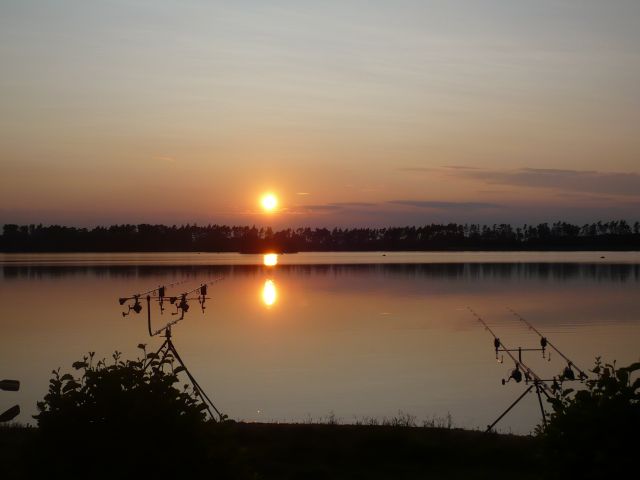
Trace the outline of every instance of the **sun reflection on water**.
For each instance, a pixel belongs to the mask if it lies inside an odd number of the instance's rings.
[[[277,290],[275,284],[273,280],[269,279],[265,281],[262,291],[262,299],[264,304],[268,307],[274,305],[277,299]]]

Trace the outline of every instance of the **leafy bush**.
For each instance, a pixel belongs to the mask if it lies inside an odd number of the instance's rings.
[[[635,457],[637,446],[637,437],[640,430],[640,378],[633,379],[640,367],[640,363],[635,363],[626,367],[617,368],[615,364],[603,364],[599,356],[592,371],[595,377],[585,382],[586,388],[579,390],[557,388],[555,396],[550,399],[553,410],[546,428],[539,427],[538,432],[544,440],[545,454],[552,472],[559,474],[571,473],[573,475],[580,473],[583,477],[592,478],[623,471]]]
[[[156,354],[146,354],[145,346],[140,344],[144,356],[135,360],[121,360],[121,353],[116,351],[109,362],[102,360],[95,362],[93,352],[73,365],[76,375],[53,370],[48,392],[42,402],[38,402],[38,414],[34,416],[38,423],[41,444],[36,448],[34,461],[38,465],[47,464],[47,473],[56,472],[76,476],[85,475],[104,478],[128,472],[127,477],[134,473],[144,474],[179,475],[188,472],[206,471],[212,477],[235,478],[231,464],[235,461],[236,449],[225,440],[225,425],[207,420],[205,406],[195,391],[187,385],[181,386],[178,376],[183,368],[175,366],[171,353],[161,360]]]
[[[171,354],[161,360],[150,354],[141,359],[124,361],[120,359],[121,353],[116,351],[112,356],[113,362],[109,364],[103,359],[94,364],[94,351],[81,361],[73,362],[73,368],[80,373],[78,378],[69,373],[61,375],[60,369],[52,371],[53,377],[50,381],[49,390],[42,402],[38,402],[39,414],[35,415],[41,431],[81,428],[116,429],[135,425],[139,428],[152,428],[160,423],[166,429],[168,425],[173,429],[190,429],[204,422],[206,407],[198,398],[196,393],[186,385],[181,389],[175,386],[179,383],[178,374],[184,367],[175,368]]]

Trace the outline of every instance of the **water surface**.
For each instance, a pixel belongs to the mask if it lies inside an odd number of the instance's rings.
[[[507,346],[537,346],[538,337],[506,310],[511,307],[527,318],[579,365],[587,369],[597,355],[624,363],[640,360],[640,258],[637,253],[612,252],[546,253],[310,253],[279,256],[266,262],[260,255],[214,254],[40,254],[0,256],[1,347],[0,352],[0,378],[17,378],[23,383],[20,393],[0,393],[0,409],[20,402],[23,412],[18,420],[29,421],[37,400],[43,397],[52,368],[67,368],[89,350],[104,358],[116,349],[135,356],[137,343],[158,347],[161,339],[148,337],[145,314],[122,317],[118,297],[178,281],[183,282],[171,291],[177,293],[218,277],[224,280],[211,286],[204,314],[195,302],[184,320],[174,327],[174,340],[184,360],[218,406],[229,417],[250,421],[303,421],[334,415],[347,423],[363,417],[391,417],[402,411],[423,419],[452,415],[455,425],[480,428],[491,422],[525,387],[521,384],[500,385],[512,365],[496,363],[491,337],[466,309],[470,306],[485,318]],[[529,395],[499,424],[504,429],[526,434],[539,420],[535,397]],[[565,366],[554,352],[549,362],[532,352],[524,358],[544,377],[556,374]],[[154,314],[155,327],[173,318],[169,309],[161,316]]]

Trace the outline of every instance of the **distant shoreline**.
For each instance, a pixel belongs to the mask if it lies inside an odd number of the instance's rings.
[[[415,226],[380,228],[305,228],[274,230],[269,227],[212,225],[115,225],[90,229],[55,225],[50,226],[5,224],[0,239],[0,252],[9,253],[67,253],[104,252],[108,253],[177,252],[249,253],[253,254],[311,252],[439,252],[487,251],[496,252],[545,251],[640,251],[640,221],[632,224],[622,220],[587,224],[580,226],[562,222],[517,226],[506,224],[488,226],[476,224],[434,224]]]
[[[551,248],[524,248],[498,249],[479,248],[475,249],[465,248],[412,249],[382,250],[377,249],[363,250],[316,250],[282,251],[275,249],[270,249],[251,251],[217,250],[16,250],[0,250],[0,254],[124,254],[228,254],[251,255],[263,255],[267,254],[290,255],[305,253],[331,254],[336,253],[378,253],[382,254],[393,253],[521,253],[585,253],[589,252],[600,253],[612,252],[621,253],[627,252],[631,253],[640,252],[640,246],[635,246],[631,248],[615,248],[615,246],[602,246],[598,248]]]

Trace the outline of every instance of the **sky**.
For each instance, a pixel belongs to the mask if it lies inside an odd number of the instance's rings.
[[[249,1],[221,2],[200,0],[74,1],[0,0],[0,223],[35,223],[89,226],[117,223],[213,223],[288,226],[390,226],[438,222],[523,223],[564,220],[578,223],[622,218],[640,220],[640,1],[507,0],[389,1]],[[265,215],[258,202],[264,192],[272,192],[280,198],[277,212]]]

